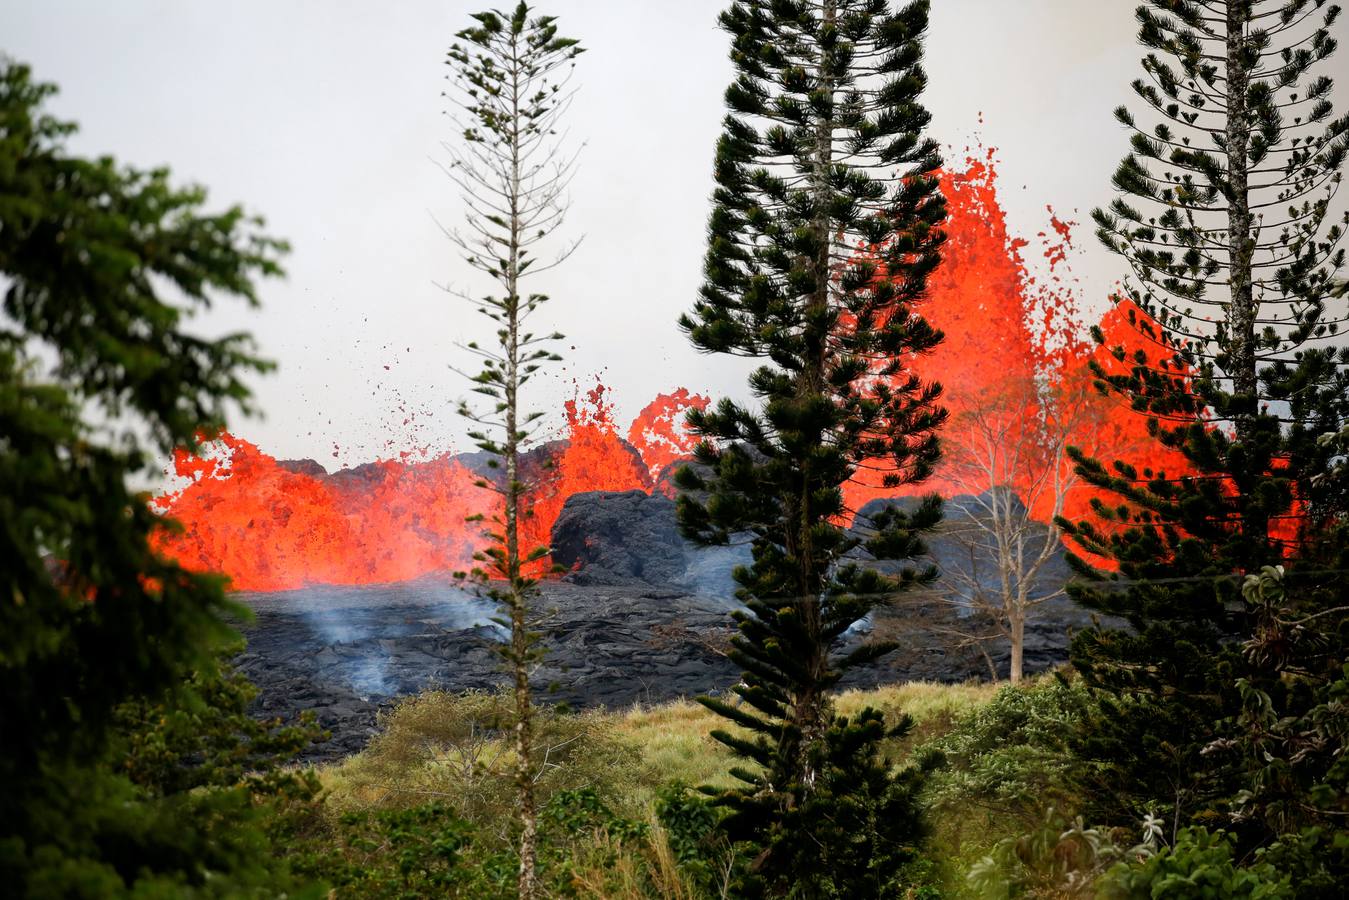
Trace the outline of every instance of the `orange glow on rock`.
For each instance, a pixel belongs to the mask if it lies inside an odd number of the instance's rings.
[[[161,537],[159,549],[192,570],[226,572],[236,590],[283,591],[313,584],[359,584],[392,582],[471,568],[475,551],[486,545],[485,530],[499,531],[501,500],[496,492],[475,485],[484,478],[448,454],[424,461],[408,461],[408,453],[330,474],[314,461],[279,462],[246,440],[222,433],[200,458],[182,449],[174,454],[173,473],[190,482],[181,490],[153,499],[153,508],[181,522],[184,533]],[[657,397],[628,429],[641,448],[623,440],[615,424],[608,387],[598,383],[566,403],[566,433],[547,462],[521,474],[535,486],[520,524],[522,554],[548,543],[553,526],[568,496],[585,491],[652,490],[656,474],[686,454],[694,442],[682,426],[682,412],[708,401],[682,388]],[[483,513],[486,523],[469,523],[467,517]],[[546,571],[547,559],[537,562],[536,572]]]
[[[609,388],[597,382],[594,388],[566,402],[567,430],[564,446],[552,459],[551,471],[545,472],[534,495],[528,502],[532,512],[521,524],[521,545],[526,548],[545,546],[550,542],[552,528],[568,497],[576,493],[592,491],[652,490],[652,478],[640,454],[621,439],[614,424],[612,401],[606,399]]]
[[[1072,479],[1071,464],[1055,447],[1076,446],[1109,464],[1116,459],[1176,477],[1191,471],[1181,454],[1164,448],[1148,435],[1147,418],[1118,396],[1102,396],[1095,388],[1087,362],[1096,359],[1109,374],[1125,372],[1124,365],[1089,338],[1067,264],[1075,225],[1049,211],[1049,227],[1038,236],[1048,273],[1036,278],[1028,272],[1022,255],[1031,243],[1010,233],[997,194],[996,167],[991,149],[981,157],[967,157],[963,169],[943,171],[940,182],[949,207],[944,261],[929,280],[928,298],[916,311],[945,333],[945,342],[909,364],[921,379],[943,384],[942,402],[952,415],[939,434],[947,453],[932,477],[921,484],[887,488],[882,479],[892,469],[880,460],[870,461],[844,489],[845,503],[853,512],[874,498],[936,492],[946,496],[982,492],[996,483],[1009,486],[1026,502],[1033,518],[1048,523],[1056,509],[1055,474]],[[1108,346],[1123,346],[1128,357],[1142,349],[1153,366],[1170,354],[1162,344],[1144,338],[1150,319],[1130,302],[1113,305],[1100,322]],[[982,484],[970,477],[969,454],[981,452],[991,432],[1021,444],[1014,455],[983,460],[990,470]],[[1079,480],[1058,499],[1060,512],[1071,521],[1090,517],[1090,504],[1101,492]],[[1038,431],[1045,440],[1026,441]]]

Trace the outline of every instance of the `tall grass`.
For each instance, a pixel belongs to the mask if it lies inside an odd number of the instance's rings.
[[[466,819],[480,821],[509,810],[509,789],[495,785],[497,773],[508,771],[514,760],[508,741],[501,740],[508,709],[503,694],[429,692],[405,700],[381,720],[381,732],[363,752],[319,772],[333,809],[414,805],[433,799],[452,804]],[[731,756],[709,733],[726,722],[695,702],[684,700],[660,705],[573,714],[550,712],[540,716],[541,800],[560,790],[589,787],[630,814],[649,810],[657,788],[674,781],[692,785],[726,786]],[[838,712],[850,715],[869,705],[893,717],[905,712],[916,720],[912,735],[889,748],[896,762],[904,762],[913,746],[947,731],[958,717],[991,700],[998,688],[988,684],[947,685],[921,682],[844,692],[837,697]]]
[[[686,900],[709,895],[709,887],[696,888],[678,862],[656,813],[658,792],[671,784],[728,786],[731,754],[709,734],[726,720],[687,700],[652,706],[574,714],[556,711],[542,713],[536,727],[541,744],[538,795],[541,806],[564,791],[590,789],[619,817],[645,826],[637,837],[630,831],[613,835],[600,826],[560,836],[568,861],[565,876],[574,895],[622,900],[644,896]],[[319,771],[326,796],[322,814],[335,822],[344,815],[412,808],[432,802],[443,803],[474,828],[484,853],[510,852],[513,795],[509,776],[514,757],[504,731],[509,719],[509,699],[505,694],[429,692],[403,701],[381,720],[381,732],[363,752]],[[836,697],[837,711],[848,716],[868,706],[883,710],[892,719],[906,713],[915,720],[910,735],[891,741],[885,750],[897,766],[910,762],[916,748],[943,735],[987,704],[997,694],[997,685],[912,683],[869,690],[849,690]],[[712,897],[724,888],[710,887]]]

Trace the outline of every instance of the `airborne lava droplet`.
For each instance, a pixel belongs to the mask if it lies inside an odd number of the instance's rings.
[[[481,524],[465,523],[466,516],[483,513],[489,521],[499,510],[498,494],[474,485],[494,470],[472,469],[449,453],[409,462],[410,451],[331,474],[313,460],[278,461],[245,440],[224,433],[205,459],[175,453],[174,471],[191,481],[183,490],[154,499],[152,507],[181,521],[184,533],[161,538],[159,548],[192,569],[221,571],[231,576],[236,590],[281,590],[322,583],[351,584],[388,582],[465,569],[484,542]],[[1093,358],[1109,372],[1123,372],[1125,365],[1091,342],[1080,319],[1076,296],[1064,280],[1073,225],[1052,215],[1042,242],[1052,277],[1038,284],[1026,271],[1021,254],[1028,242],[1010,235],[997,197],[995,164],[991,152],[941,176],[950,214],[944,264],[935,272],[921,314],[946,333],[946,343],[911,364],[921,378],[945,385],[942,402],[954,412],[941,437],[947,444],[970,438],[956,412],[1013,382],[1046,373],[1061,373],[1065,383],[1090,384],[1085,363]],[[696,442],[682,424],[689,408],[707,408],[708,398],[681,388],[653,399],[622,436],[615,424],[609,388],[598,383],[566,403],[566,427],[559,439],[528,456],[522,477],[537,484],[521,528],[525,548],[545,545],[566,498],[579,491],[671,490],[665,477],[674,462],[689,457]],[[1182,458],[1148,438],[1146,419],[1115,398],[1101,398],[1089,421],[1090,437],[1104,460],[1119,458],[1175,476],[1187,471]],[[865,466],[843,492],[852,511],[872,498],[937,491],[948,496],[968,490],[944,468],[915,488],[885,488],[883,465]],[[1128,360],[1140,349],[1150,365],[1160,365],[1166,348],[1139,335],[1137,307],[1115,305],[1100,323],[1109,346],[1124,346]],[[1070,519],[1086,517],[1094,491],[1080,484],[1069,496],[1062,513]],[[1011,478],[1013,488],[1027,497],[1032,467]],[[408,414],[400,401],[404,425],[435,417],[429,410]],[[1033,404],[1014,413],[1030,420],[1046,413]],[[1044,522],[1052,511],[1037,501],[1031,512]]]

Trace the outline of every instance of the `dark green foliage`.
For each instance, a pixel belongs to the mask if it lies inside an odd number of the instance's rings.
[[[594,789],[586,788],[559,792],[551,798],[541,817],[544,823],[551,826],[557,835],[575,835],[589,830],[602,829],[612,837],[623,839],[641,839],[649,831],[645,824],[633,822],[615,814]]]
[[[255,797],[279,794],[305,796],[317,793],[317,782],[308,770],[282,770],[276,764],[293,759],[309,745],[329,736],[317,726],[312,712],[303,713],[300,723],[290,724],[278,719],[258,719],[247,713],[259,690],[224,660],[242,648],[239,644],[224,651],[217,669],[208,673],[194,672],[182,691],[172,698],[161,697],[155,702],[141,697],[123,704],[116,712],[115,751],[122,771],[136,784],[158,797],[204,788],[246,786]]]
[[[735,574],[745,606],[730,655],[744,670],[740,707],[709,698],[703,702],[741,728],[714,735],[754,766],[735,770],[745,787],[722,795],[730,835],[765,848],[752,868],[763,889],[822,896],[856,877],[859,898],[880,887],[907,844],[857,846],[863,834],[846,830],[885,812],[886,827],[913,838],[912,812],[903,810],[906,788],[877,765],[877,745],[887,729],[872,712],[851,721],[835,720],[828,694],[846,670],[892,649],[879,643],[839,653],[846,630],[887,597],[936,573],[909,569],[892,578],[855,562],[861,550],[883,560],[905,560],[921,553],[920,534],[940,519],[935,498],[908,517],[892,510],[877,517],[867,540],[849,534],[841,487],[867,462],[891,469],[890,486],[923,481],[937,459],[938,386],[919,382],[904,366],[942,339],[918,314],[928,275],[939,262],[945,207],[934,176],[940,163],[934,142],[922,137],[929,117],[918,101],[926,80],[920,62],[929,4],[915,1],[894,14],[883,0],[732,4],[719,21],[731,37],[737,76],[725,95],[729,111],[716,153],[714,202],[701,298],[680,323],[700,350],[762,359],[749,380],[759,411],[726,400],[688,419],[701,438],[698,463],[679,473],[681,527],[703,543],[752,540],[753,565]],[[873,851],[871,865],[842,870]]]
[[[463,819],[441,802],[403,808],[350,812],[329,821],[321,816],[301,824],[286,837],[285,847],[297,872],[333,885],[335,896],[345,898],[410,898],[437,896],[482,900],[517,897],[518,837],[494,835],[495,828],[480,827]],[[620,851],[625,845],[640,846],[648,835],[648,827],[615,814],[594,791],[586,789],[556,793],[540,810],[538,855],[539,883],[549,897],[583,896],[574,879],[578,865],[603,868],[605,860],[587,858],[588,854]]]
[[[744,798],[734,805],[732,815],[746,821],[757,814],[773,823],[756,841],[762,845],[761,855],[737,887],[743,896],[829,897],[833,898],[888,897],[901,893],[900,875],[904,866],[917,858],[917,847],[923,834],[914,797],[922,776],[911,766],[894,775],[894,761],[876,754],[876,747],[886,736],[901,737],[907,722],[888,733],[880,713],[867,708],[851,720],[845,716],[833,716],[822,740],[810,744],[808,765],[816,780],[810,785],[794,781],[789,788],[794,794],[780,811],[771,804],[781,803],[781,795],[765,793]],[[739,826],[734,817],[729,825],[733,836]]]
[[[1286,563],[1288,585],[1306,615],[1335,606],[1325,578],[1325,561],[1336,556],[1330,526],[1344,511],[1325,479],[1335,453],[1321,437],[1349,422],[1349,353],[1335,337],[1347,310],[1335,296],[1335,277],[1346,259],[1332,201],[1349,141],[1349,117],[1332,117],[1331,79],[1320,71],[1337,44],[1330,32],[1340,10],[1319,0],[1151,0],[1137,8],[1145,76],[1132,83],[1148,120],[1122,108],[1115,115],[1132,133],[1131,151],[1114,176],[1118,199],[1094,215],[1101,241],[1128,261],[1135,279],[1123,292],[1152,318],[1136,318],[1143,345],[1160,349],[1161,364],[1116,352],[1130,370],[1113,376],[1096,366],[1100,387],[1149,417],[1157,443],[1185,456],[1190,474],[1075,457],[1083,479],[1118,496],[1118,502],[1098,504],[1094,522],[1061,523],[1080,546],[1117,563],[1117,573],[1098,572],[1082,557],[1069,556],[1083,578],[1074,595],[1091,609],[1126,620],[1129,629],[1089,628],[1074,639],[1071,659],[1089,684],[1115,694],[1084,740],[1083,752],[1116,765],[1121,779],[1117,819],[1158,803],[1171,823],[1220,818],[1245,777],[1230,755],[1207,752],[1214,741],[1231,739],[1243,706],[1239,683],[1281,698],[1304,663],[1258,657],[1247,643],[1262,630],[1262,613],[1242,591],[1243,575]]]
[[[973,841],[976,845],[1011,828],[1027,833],[1043,821],[1045,808],[1052,806],[1064,814],[1076,814],[1084,799],[1109,789],[1110,777],[1103,777],[1073,754],[1070,742],[1097,713],[1097,701],[1079,680],[1054,680],[1002,688],[992,700],[962,717],[947,733],[922,745],[916,752],[921,764],[933,770],[923,790],[923,800],[938,820],[962,842]]]
[[[346,813],[333,823],[300,834],[311,843],[287,843],[296,870],[331,884],[336,896],[370,898],[407,898],[431,896],[509,896],[508,886],[513,885],[515,865],[498,865],[497,889],[491,892],[467,893],[471,888],[482,888],[491,875],[465,865],[464,856],[474,840],[474,829],[442,804],[434,803],[403,809]]]
[[[522,834],[520,897],[533,900],[536,814],[533,786],[538,774],[531,731],[534,714],[528,673],[539,657],[538,634],[530,629],[537,578],[550,548],[521,545],[520,525],[533,514],[530,501],[540,487],[521,471],[520,456],[533,440],[542,411],[524,407],[521,391],[541,365],[561,358],[549,348],[561,334],[537,335],[527,330],[531,317],[548,297],[539,293],[522,294],[522,279],[557,265],[575,246],[563,251],[553,263],[538,266],[537,245],[561,227],[567,207],[565,193],[576,157],[565,158],[557,134],[574,91],[564,89],[581,48],[576,40],[559,36],[555,16],[531,16],[531,8],[522,0],[510,12],[490,11],[473,14],[476,25],[459,31],[447,57],[456,109],[454,121],[462,136],[463,146],[452,145],[448,175],[462,191],[468,234],[450,233],[468,265],[491,277],[499,294],[462,297],[495,324],[495,341],[466,345],[483,366],[471,379],[474,391],[492,400],[485,408],[461,402],[459,412],[476,426],[468,434],[501,477],[477,483],[500,494],[501,506],[483,535],[489,543],[473,556],[481,564],[469,573],[481,584],[496,580],[483,592],[499,606],[511,637],[500,649],[512,672],[516,701],[516,782]]]
[[[166,704],[176,710],[200,709],[217,678],[216,653],[233,638],[221,577],[192,574],[153,553],[151,538],[167,526],[127,481],[153,476],[153,454],[196,444],[199,433],[221,426],[228,405],[247,403],[246,376],[266,370],[245,335],[200,339],[183,330],[189,316],[224,295],[255,303],[254,279],[276,274],[283,245],[262,235],[239,209],[203,215],[204,191],[171,187],[166,171],[142,172],[67,155],[62,144],[75,126],[55,120],[41,108],[53,87],[32,82],[25,66],[0,61],[0,282],[5,285],[0,330],[0,648],[0,875],[6,891],[29,897],[111,897],[136,889],[148,896],[219,895],[240,892],[275,881],[249,791],[185,791],[158,762],[137,783],[121,767],[126,703]]]
[[[672,783],[661,789],[656,798],[655,811],[680,868],[695,886],[709,896],[718,896],[723,885],[733,880],[745,878],[743,860],[737,856],[719,826],[723,811],[709,799],[691,791],[684,784]]]
[[[1282,571],[1271,567],[1246,579],[1242,590],[1258,621],[1255,633],[1242,647],[1257,676],[1240,678],[1235,685],[1241,709],[1232,719],[1222,722],[1222,736],[1204,750],[1233,768],[1242,789],[1228,801],[1237,834],[1248,842],[1275,840],[1261,850],[1275,867],[1290,874],[1298,897],[1329,897],[1342,895],[1349,882],[1349,761],[1344,748],[1349,747],[1349,606],[1333,579],[1322,579],[1318,596],[1304,584],[1300,596],[1290,596]]]
[[[1136,863],[1119,862],[1103,879],[1100,896],[1114,900],[1149,900],[1156,897],[1219,898],[1244,898],[1272,900],[1297,896],[1288,875],[1278,872],[1270,863],[1262,862],[1241,866],[1232,836],[1221,831],[1212,833],[1202,828],[1187,828],[1180,833],[1174,846],[1168,846]]]

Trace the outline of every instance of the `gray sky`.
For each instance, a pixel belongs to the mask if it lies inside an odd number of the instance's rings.
[[[265,418],[233,428],[275,455],[349,464],[417,446],[466,449],[452,403],[467,391],[447,365],[471,363],[453,344],[482,333],[461,303],[435,287],[440,282],[473,289],[476,283],[432,219],[457,224],[462,213],[454,190],[433,162],[451,132],[441,99],[444,51],[481,0],[232,0],[0,0],[0,51],[33,65],[37,77],[61,85],[54,109],[83,127],[73,147],[143,166],[169,164],[178,180],[204,183],[216,207],[237,201],[268,218],[270,232],[293,242],[286,280],[264,284],[262,312],[218,314],[210,328],[249,328],[281,370],[256,386]],[[575,377],[586,386],[597,372],[614,388],[622,425],[658,392],[682,385],[701,392],[743,394],[743,366],[695,354],[674,324],[698,290],[722,93],[731,76],[727,38],[714,25],[725,0],[552,0],[537,5],[589,49],[578,61],[579,94],[569,119],[574,138],[585,140],[566,233],[586,239],[568,263],[538,281],[553,298],[546,314],[568,336],[565,368],[538,386],[537,404],[556,411]],[[1091,207],[1109,201],[1109,177],[1126,146],[1111,116],[1138,71],[1131,1],[1113,0],[935,0],[927,57],[934,137],[953,147],[953,160],[977,136],[1000,151],[1002,199],[1013,231],[1030,238],[1046,227],[1046,205],[1083,222]],[[1097,248],[1084,226],[1074,264],[1088,300],[1101,306],[1121,264]]]

